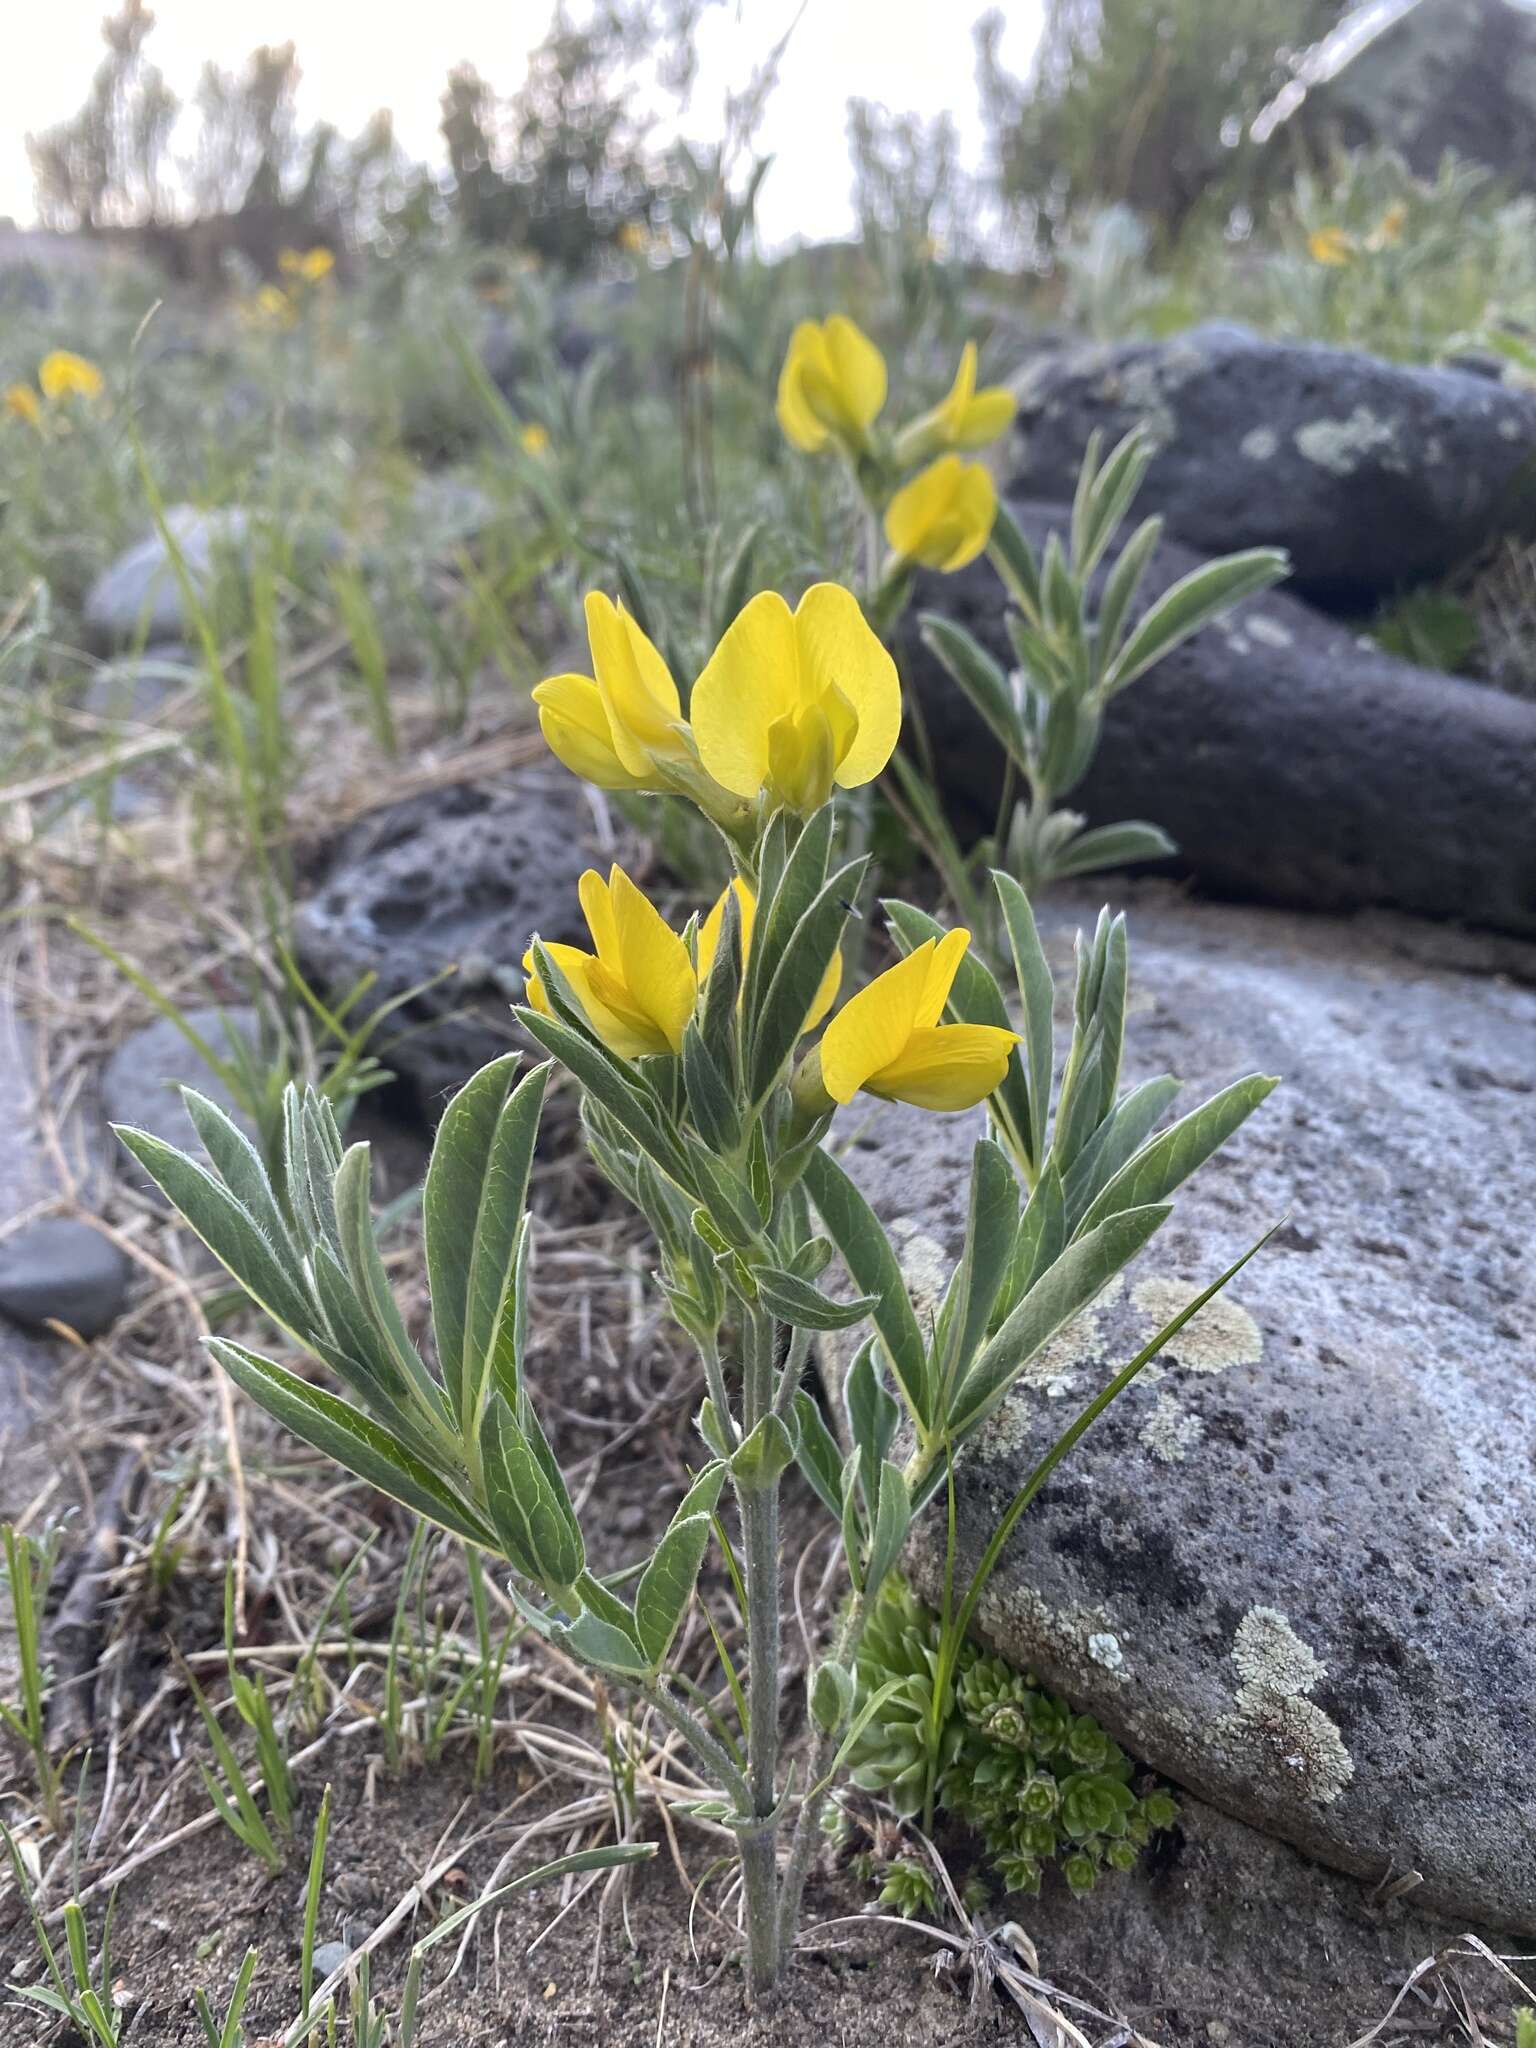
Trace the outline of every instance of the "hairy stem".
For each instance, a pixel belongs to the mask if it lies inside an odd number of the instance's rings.
[[[837,1750],[840,1730],[818,1734],[807,1768],[806,1789],[793,1832],[787,1864],[780,1889],[778,1939],[781,1958],[791,1954],[798,1930],[803,1892],[819,1836],[826,1793],[823,1783],[830,1773]],[[847,1665],[856,1657],[872,1603],[863,1592],[855,1597],[846,1611],[830,1653],[834,1661]]]
[[[740,1503],[744,1538],[747,1603],[749,1684],[748,1775],[752,1815],[767,1822],[777,1804],[780,1632],[780,1595],[778,1545],[778,1480],[767,1487],[742,1489]],[[767,1989],[778,1977],[780,1948],[775,1826],[770,1824],[743,1837],[742,1847],[751,1979],[755,1990]]]

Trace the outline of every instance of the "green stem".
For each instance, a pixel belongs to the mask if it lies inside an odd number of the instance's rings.
[[[798,1930],[803,1893],[819,1835],[826,1793],[823,1782],[830,1774],[840,1734],[836,1730],[818,1735],[809,1764],[806,1790],[796,1822],[779,1896],[778,1943],[781,1959],[792,1952]],[[859,1593],[847,1609],[830,1654],[835,1662],[847,1665],[856,1657],[869,1614],[869,1602]]]

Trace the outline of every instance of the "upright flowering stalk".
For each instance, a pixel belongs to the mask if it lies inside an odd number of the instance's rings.
[[[620,868],[581,879],[591,949],[530,941],[519,1023],[549,1058],[519,1079],[515,1054],[490,1063],[448,1105],[421,1199],[434,1345],[431,1362],[416,1347],[392,1295],[372,1225],[369,1147],[344,1145],[327,1103],[289,1089],[284,1153],[276,1179],[220,1109],[184,1090],[206,1165],[135,1129],[122,1140],[274,1323],[279,1345],[311,1354],[346,1394],[221,1336],[209,1343],[230,1377],[283,1424],[385,1493],[502,1560],[528,1629],[677,1730],[713,1789],[701,1811],[738,1845],[749,1985],[770,1992],[792,1954],[823,1801],[853,1734],[854,1660],[870,1610],[947,1468],[1043,1345],[1087,1305],[1166,1219],[1171,1191],[1241,1122],[1272,1084],[1250,1076],[1155,1138],[1161,1083],[1118,1094],[1127,968],[1123,922],[1106,917],[1082,952],[1074,1030],[1053,1112],[1052,985],[1025,897],[1006,876],[997,883],[1020,974],[1010,998],[955,933],[908,905],[887,905],[895,962],[837,1007],[847,920],[858,914],[868,858],[835,858],[834,803],[881,768],[900,731],[895,674],[849,592],[819,585],[793,611],[771,592],[749,602],[693,687],[691,726],[663,661],[636,625],[603,598],[589,604],[594,673],[541,685],[539,711],[560,758],[610,787],[672,790],[727,823],[738,875],[714,904],[664,912]],[[700,1357],[697,1470],[658,1541],[613,1580],[599,1576],[526,1373],[534,1226],[526,1205],[542,1100],[554,1064],[573,1077],[593,1158],[651,1225],[664,1301]],[[918,1313],[890,1240],[827,1143],[835,1111],[860,1091],[946,1113],[988,1104],[989,1133],[975,1144],[967,1239],[941,1303]],[[850,1590],[841,1621],[809,1674],[795,1762],[785,1768],[779,1491],[797,1464],[842,1546]],[[733,1502],[746,1595],[746,1679],[676,1666],[674,1652],[726,1499]],[[1076,1420],[1077,1435],[1167,1339],[1163,1331]],[[822,1388],[808,1374],[812,1351],[836,1336]]]

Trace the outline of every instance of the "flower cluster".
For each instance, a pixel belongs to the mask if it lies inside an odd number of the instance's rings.
[[[1313,261],[1324,268],[1344,268],[1354,262],[1360,254],[1377,255],[1398,245],[1402,238],[1408,215],[1407,205],[1399,200],[1388,207],[1368,234],[1360,239],[1339,225],[1323,225],[1312,231],[1307,239],[1307,251]]]
[[[45,356],[38,368],[36,387],[26,382],[13,382],[0,393],[0,404],[7,414],[41,430],[45,427],[47,407],[66,407],[76,400],[92,401],[100,398],[106,388],[103,375],[97,366],[84,357],[66,350],[56,350]]]
[[[794,447],[811,455],[835,448],[849,460],[873,509],[882,513],[888,547],[887,583],[914,565],[945,571],[957,570],[976,558],[988,542],[996,512],[996,491],[984,465],[960,458],[997,440],[1010,426],[1017,407],[1012,393],[1001,387],[976,388],[978,358],[975,343],[967,343],[952,387],[943,400],[888,439],[876,427],[887,398],[888,373],[879,350],[848,317],[838,314],[823,322],[805,321],[795,327],[779,380],[777,410],[781,429]]]

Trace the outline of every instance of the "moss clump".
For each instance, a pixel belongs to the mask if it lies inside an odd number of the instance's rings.
[[[1135,1790],[1133,1763],[1090,1715],[1076,1714],[1068,1703],[1001,1659],[967,1642],[960,1649],[948,1710],[941,1716],[934,1766],[934,1806],[977,1830],[998,1883],[1009,1892],[1037,1893],[1047,1868],[1055,1864],[1074,1893],[1089,1892],[1105,1871],[1129,1870],[1154,1833],[1174,1825],[1177,1806],[1166,1789]],[[865,1728],[853,1753],[853,1780],[861,1788],[883,1795],[906,1817],[919,1813],[928,1795],[929,1746],[940,1645],[940,1619],[897,1580],[888,1581],[864,1637],[856,1671],[863,1698],[896,1679],[899,1686]]]

